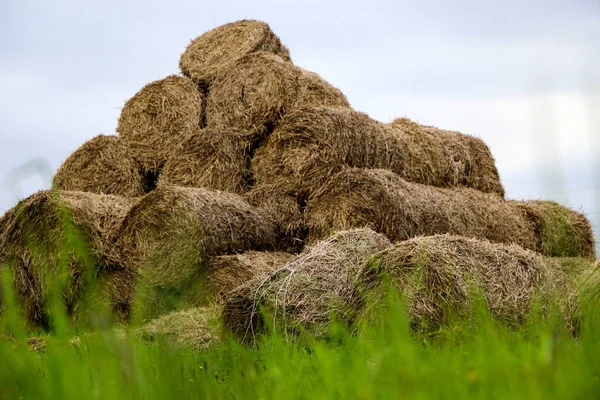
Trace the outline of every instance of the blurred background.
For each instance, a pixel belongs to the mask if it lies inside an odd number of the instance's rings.
[[[51,176],[67,156],[87,140],[100,133],[114,134],[121,106],[146,83],[178,72],[179,56],[193,37],[224,23],[246,18],[265,20],[288,47],[295,64],[316,72],[342,90],[355,108],[387,123],[397,117],[408,117],[420,123],[472,134],[485,140],[494,154],[509,199],[550,198],[587,214],[600,238],[600,133],[600,0],[509,0],[502,2],[424,0],[418,1],[315,1],[290,2],[271,0],[248,2],[222,1],[127,1],[106,0],[101,2],[6,0],[0,1],[0,214],[12,207],[18,199],[50,185]]]

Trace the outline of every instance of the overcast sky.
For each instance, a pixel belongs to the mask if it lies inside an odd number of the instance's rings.
[[[190,39],[218,25],[245,18],[266,20],[289,48],[294,63],[318,73],[345,92],[354,107],[384,122],[403,115],[422,123],[476,135],[484,139],[492,149],[509,198],[550,198],[586,212],[595,225],[600,224],[600,99],[600,0],[416,1],[280,1],[96,1],[57,0],[53,1],[0,0],[0,214],[21,198],[49,185],[50,176],[67,156],[89,138],[101,133],[114,133],[122,104],[146,83],[178,72],[178,58]]]

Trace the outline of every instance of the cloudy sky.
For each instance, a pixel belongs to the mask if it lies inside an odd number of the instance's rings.
[[[114,133],[120,109],[126,100],[148,82],[177,72],[178,58],[190,39],[218,25],[247,17],[267,21],[290,49],[294,63],[322,75],[345,92],[354,107],[384,122],[403,115],[422,123],[476,135],[484,139],[494,153],[509,198],[550,198],[586,212],[595,225],[600,225],[600,162],[596,157],[600,152],[600,2],[596,0],[510,0],[502,1],[460,0],[380,1],[328,0],[234,2],[229,0],[195,1],[60,1],[0,0],[0,213],[13,206],[17,199],[49,185],[49,178],[63,160],[86,140],[100,133]]]

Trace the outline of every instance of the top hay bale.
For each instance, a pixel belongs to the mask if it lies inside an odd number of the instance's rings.
[[[142,196],[146,191],[146,184],[144,176],[141,171],[141,166],[133,159],[128,150],[116,136],[99,135],[85,143],[68,158],[59,169],[53,179],[53,188],[69,191],[79,191],[128,197],[135,197]]]
[[[271,53],[276,55],[287,61],[290,60],[289,51],[281,42],[279,38],[272,32],[268,24],[254,20],[243,20],[223,25],[201,35],[190,43],[180,58],[179,66],[183,74],[193,79],[199,84],[210,86],[216,76],[225,71],[231,70],[237,61],[250,54],[260,51]]]
[[[316,73],[299,68],[300,74],[297,82],[299,87],[298,94],[298,98],[294,106],[294,108],[310,105],[314,106],[337,107],[342,107],[351,108],[350,103],[342,91],[332,85]]]
[[[117,129],[120,139],[130,150],[135,158],[139,161],[146,172],[158,173],[171,154],[180,151],[183,142],[199,131],[203,124],[204,95],[195,82],[188,78],[173,75],[163,79],[155,81],[143,87],[137,94],[127,101],[122,110]]]

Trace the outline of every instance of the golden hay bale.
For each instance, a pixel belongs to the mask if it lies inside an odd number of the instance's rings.
[[[516,207],[522,209],[533,224],[538,241],[537,246],[543,254],[555,257],[583,257],[596,258],[595,247],[595,242],[591,225],[588,219],[582,214],[569,209],[553,201],[532,200],[534,201],[514,201],[510,202]]]
[[[265,328],[265,323],[262,319],[261,309],[272,315],[272,323],[276,329],[283,327],[291,333],[297,329],[305,329],[317,336],[327,335],[326,327],[334,314],[343,321],[352,319],[356,305],[352,295],[354,284],[362,267],[373,254],[392,246],[384,236],[367,229],[339,232],[307,249],[280,268],[270,273],[257,277],[227,294],[223,310],[223,319],[225,326],[243,340],[252,340],[254,335]]]
[[[345,107],[350,108],[351,106],[343,92],[329,83],[316,73],[299,68],[298,88],[298,98],[294,106],[296,108],[310,105],[315,106],[338,107]]]
[[[194,308],[186,310],[173,312],[152,321],[142,327],[137,329],[136,333],[144,339],[150,341],[162,341],[172,346],[179,348],[190,348],[197,351],[206,349],[213,343],[219,340],[220,335],[219,320],[221,311],[218,306],[209,306],[211,307]]]
[[[289,51],[281,42],[279,38],[272,32],[268,24],[254,20],[243,20],[220,26],[199,36],[190,43],[180,58],[179,66],[183,74],[208,87],[216,77],[223,72],[230,71],[239,60],[246,56],[259,51],[274,54],[285,60],[290,61]]]
[[[243,194],[247,190],[251,180],[250,167],[250,157],[247,143],[229,134],[213,128],[205,128],[189,138],[182,146],[181,150],[172,154],[162,170],[159,180],[159,185],[174,185],[188,187],[205,188]]]
[[[120,116],[117,130],[122,141],[147,171],[157,173],[172,153],[180,150],[182,143],[199,130],[203,126],[204,95],[198,86],[189,78],[172,75],[164,79],[158,80],[146,85],[133,97],[126,102]]]
[[[111,264],[115,231],[135,201],[127,198],[81,192],[59,192],[41,191],[20,202],[0,220],[0,263],[11,269],[17,294],[21,301],[26,318],[33,323],[46,324],[48,315],[45,308],[52,281],[59,279],[58,287],[69,311],[81,296],[84,288],[86,274],[96,270],[101,276],[106,269],[119,269],[120,266]]]
[[[463,186],[473,188],[488,193],[496,193],[504,198],[504,189],[500,181],[494,158],[486,144],[479,138],[457,132],[439,129],[434,127],[421,125],[405,118],[400,118],[387,125],[392,132],[400,137],[406,146],[404,169],[401,175],[405,180],[441,187]]]
[[[116,136],[99,135],[85,143],[68,158],[59,169],[53,179],[53,187],[60,190],[79,191],[130,197],[142,196],[146,191],[146,182],[140,166],[133,158],[127,149]]]
[[[206,116],[206,125],[223,129],[229,129],[235,134],[244,137],[251,142],[258,140],[267,133],[279,122],[282,117],[294,104],[298,95],[298,70],[291,64],[273,54],[262,52],[258,52],[246,56],[237,61],[232,68],[222,72],[212,83],[207,99]]]
[[[124,220],[117,244],[123,263],[139,271],[141,276],[152,285],[166,288],[182,286],[187,281],[203,271],[210,256],[235,253],[251,250],[270,249],[275,243],[274,223],[261,211],[251,206],[240,196],[229,193],[204,189],[161,186],[141,199],[132,209]]]
[[[367,226],[387,236],[394,241],[405,240],[418,236],[448,233],[488,240],[498,243],[515,243],[525,248],[547,255],[556,255],[561,249],[556,247],[556,243],[568,243],[572,244],[570,256],[590,256],[589,243],[593,243],[592,232],[577,219],[568,223],[568,228],[553,234],[570,236],[566,238],[554,238],[551,242],[541,235],[522,210],[519,202],[507,202],[498,196],[467,188],[445,189],[407,182],[394,173],[384,170],[348,169],[336,175],[310,199],[305,213],[312,241],[328,235],[333,231]],[[572,214],[570,210],[560,207],[562,214]]]
[[[208,281],[214,292],[218,294],[220,298],[225,298],[226,294],[241,285],[249,281],[254,277],[272,272],[287,263],[293,256],[292,254],[283,252],[264,252],[251,251],[240,254],[228,255],[215,257],[210,263],[208,274]]]

